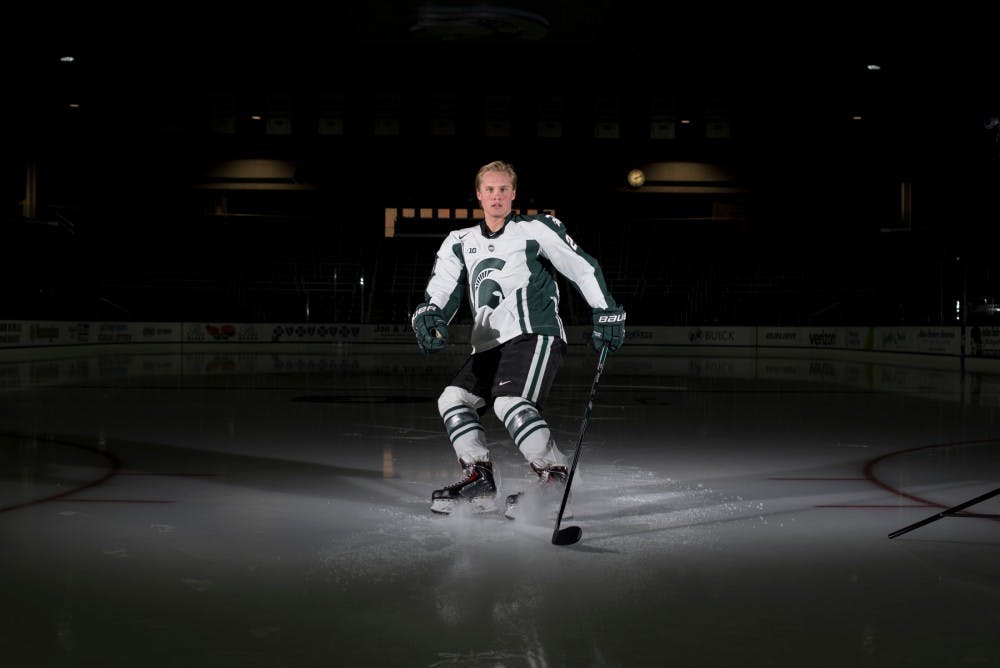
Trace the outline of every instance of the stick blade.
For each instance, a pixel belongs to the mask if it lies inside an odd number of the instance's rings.
[[[571,526],[565,528],[556,530],[553,534],[552,539],[552,544],[562,546],[571,545],[577,543],[582,537],[582,529],[577,526]]]

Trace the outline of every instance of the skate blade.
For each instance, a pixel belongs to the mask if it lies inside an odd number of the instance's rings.
[[[433,500],[430,508],[432,512],[439,514],[450,514],[454,507],[454,502],[450,500],[445,500],[440,499],[436,500]]]
[[[496,510],[496,503],[493,497],[482,496],[474,498],[468,501],[462,500],[457,502],[453,499],[436,499],[432,501],[431,507],[431,511],[438,514],[451,514],[460,506],[470,508],[475,514],[492,512]]]

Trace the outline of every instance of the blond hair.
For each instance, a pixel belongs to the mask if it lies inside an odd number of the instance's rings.
[[[503,161],[497,160],[483,165],[477,172],[475,180],[475,188],[478,193],[480,187],[483,175],[489,172],[497,172],[508,175],[511,179],[512,189],[516,191],[517,185],[517,175],[512,165]]]

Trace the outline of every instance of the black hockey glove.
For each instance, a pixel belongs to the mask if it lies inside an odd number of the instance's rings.
[[[604,344],[608,344],[609,352],[616,352],[624,342],[626,313],[623,307],[617,306],[612,308],[602,309],[593,309],[594,330],[592,336],[593,346],[596,351],[600,351]]]
[[[414,312],[412,320],[412,327],[416,336],[418,345],[422,352],[429,353],[435,352],[445,347],[449,334],[447,324],[438,307],[431,303],[422,303],[417,306]]]

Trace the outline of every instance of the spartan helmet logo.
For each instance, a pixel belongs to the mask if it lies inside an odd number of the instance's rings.
[[[488,258],[478,263],[472,273],[474,277],[472,288],[475,299],[475,309],[485,306],[495,308],[504,297],[500,284],[490,278],[493,273],[502,269],[506,265],[503,260],[496,258]]]

